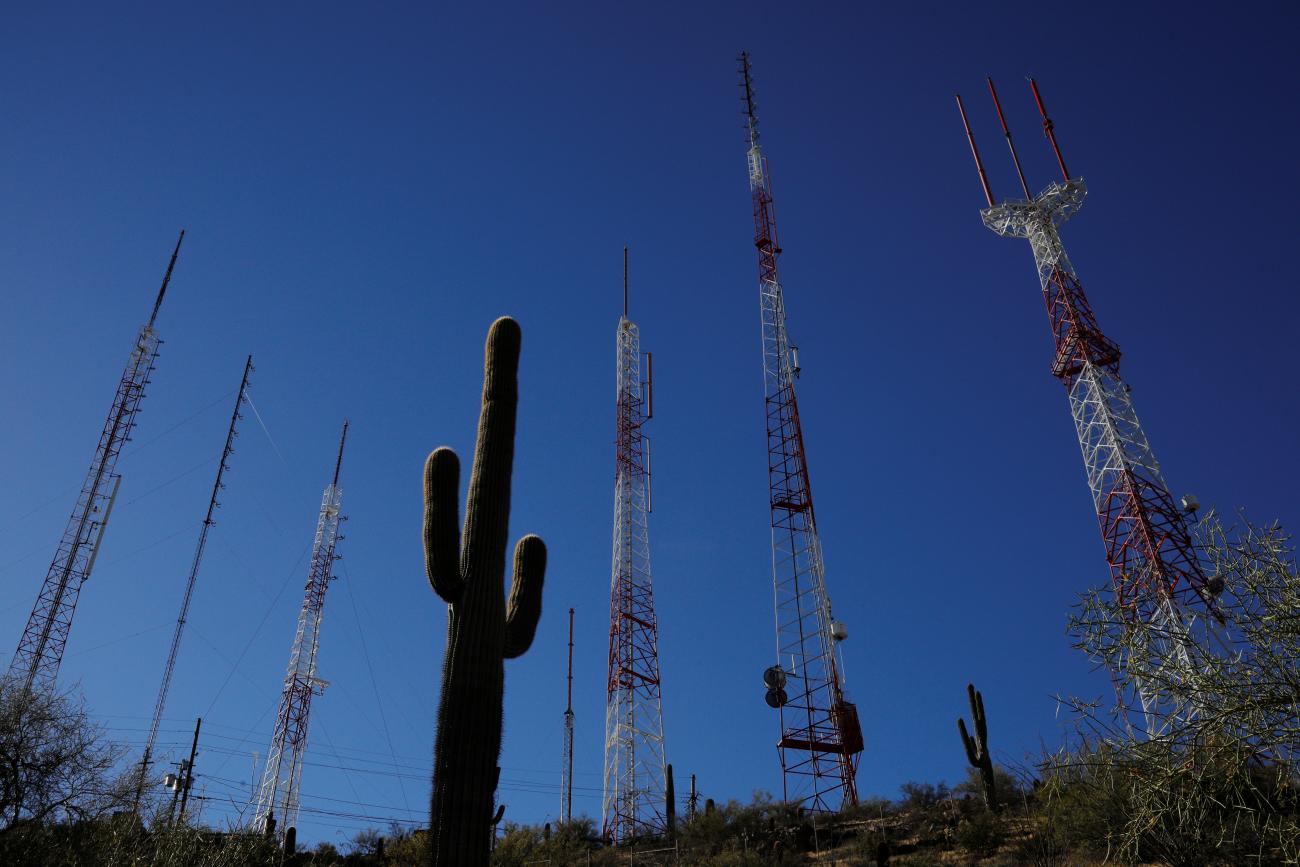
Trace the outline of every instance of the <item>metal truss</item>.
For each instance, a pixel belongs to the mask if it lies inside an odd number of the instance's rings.
[[[122,479],[115,466],[130,437],[162,344],[154,327],[184,236],[182,231],[170,260],[150,318],[138,334],[117,388],[88,472],[5,677],[27,689],[51,689],[56,681],[82,585],[90,578]]]
[[[257,800],[252,827],[261,832],[282,834],[296,824],[300,799],[300,781],[307,748],[308,724],[312,698],[323,693],[329,682],[317,677],[317,657],[326,591],[334,578],[333,566],[338,557],[335,550],[340,534],[342,492],[337,483],[349,423],[344,422],[333,480],[324,490],[313,546],[309,572],[272,740]]]
[[[1120,350],[1101,331],[1059,236],[1059,227],[1079,210],[1087,193],[1083,179],[1075,178],[1051,184],[1033,200],[1005,202],[982,211],[984,225],[1001,236],[1027,238],[1032,248],[1055,343],[1052,372],[1066,388],[1117,599],[1128,617],[1128,628],[1142,630],[1137,640],[1150,660],[1160,659],[1177,668],[1187,695],[1195,697],[1198,667],[1191,659],[1191,631],[1204,611],[1214,618],[1218,610],[1198,558],[1183,509],[1175,504],[1131,402],[1131,389],[1119,375]],[[1168,707],[1167,696],[1158,698],[1138,685],[1137,695],[1152,734],[1161,727],[1157,721],[1194,713],[1194,697],[1184,709]]]
[[[782,290],[777,273],[778,245],[769,170],[759,145],[748,56],[741,54],[741,70],[749,138],[748,163],[758,261],[770,495],[773,579],[776,629],[776,665],[764,674],[769,704],[779,709],[781,733],[777,746],[783,773],[783,798],[814,811],[826,812],[857,804],[856,778],[857,758],[863,743],[856,707],[845,699],[838,641],[846,634],[833,618],[825,577],[794,383],[799,371],[796,350],[789,341]]]
[[[649,497],[648,443],[642,429],[649,416],[647,400],[650,380],[642,381],[639,329],[624,316],[620,320],[617,337],[617,414],[615,495],[602,825],[603,837],[619,844],[667,831],[665,796],[666,780],[656,616],[652,588],[648,527]]]

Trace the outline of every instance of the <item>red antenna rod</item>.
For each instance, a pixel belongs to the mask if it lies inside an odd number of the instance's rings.
[[[1054,133],[1054,124],[1048,116],[1042,99],[1035,81],[1031,76],[1029,82],[1036,102],[1042,118],[1042,123],[1045,135],[1050,141],[1063,176],[1066,181],[1070,181],[1070,175],[1068,171]]]
[[[1006,121],[991,77],[987,77],[988,86],[993,99],[998,116],[1021,184],[1027,200],[1032,199],[1013,141],[1008,125]]]
[[[980,179],[989,207],[993,207],[995,202],[985,170],[965,112],[960,94],[955,94],[956,100],[966,133],[978,171]]]

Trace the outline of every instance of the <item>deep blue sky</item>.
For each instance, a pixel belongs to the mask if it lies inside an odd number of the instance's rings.
[[[9,423],[0,428],[0,639],[15,645],[79,484],[135,331],[144,320],[178,228],[190,231],[159,326],[167,343],[131,450],[119,466],[127,477],[96,573],[84,592],[62,671],[116,736],[141,744],[244,354],[255,353],[253,398],[270,435],[247,413],[199,584],[167,714],[168,746],[186,741],[196,715],[206,717],[199,769],[205,820],[234,821],[247,798],[254,752],[264,756],[306,572],[305,557],[343,416],[354,422],[342,476],[347,523],[342,576],[328,595],[319,673],[333,684],[314,706],[301,835],[338,841],[387,818],[423,822],[446,612],[422,576],[420,474],[426,452],[441,443],[472,452],[486,325],[509,312],[525,330],[512,534],[538,531],[551,547],[544,616],[532,651],[508,665],[502,795],[509,819],[540,822],[557,814],[567,607],[576,607],[577,810],[599,816],[612,502],[614,348],[623,244],[631,245],[632,313],[656,359],[654,558],[668,753],[681,781],[696,772],[704,794],[721,800],[779,788],[775,721],[758,684],[774,646],[757,298],[734,55],[753,52],[764,140],[775,178],[790,326],[805,370],[799,388],[831,595],[852,633],[845,647],[848,686],[865,723],[860,791],[891,796],[905,780],[963,779],[965,760],[953,728],[970,679],[984,691],[996,759],[1016,763],[1061,739],[1056,693],[1102,695],[1106,687],[1062,633],[1075,594],[1108,578],[1064,393],[1048,373],[1051,345],[1028,246],[982,229],[981,194],[951,95],[965,93],[996,192],[1011,196],[1014,182],[982,79],[995,75],[1035,190],[1055,177],[1023,76],[1038,77],[1072,170],[1088,179],[1092,198],[1063,235],[1104,328],[1122,347],[1136,405],[1175,494],[1296,527],[1295,282],[1295,4],[1160,7],[1156,4],[883,4],[793,13],[791,4],[504,7],[301,3],[195,8],[14,7],[0,36],[0,271]]]

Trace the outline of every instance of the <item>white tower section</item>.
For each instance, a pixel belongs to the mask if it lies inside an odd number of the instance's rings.
[[[667,828],[665,798],[665,761],[657,638],[657,623],[653,600],[648,529],[649,495],[648,449],[641,427],[649,417],[647,411],[648,381],[642,381],[639,329],[625,316],[620,319],[617,335],[617,423],[609,673],[607,701],[602,829],[605,837],[617,843],[664,833]]]
[[[322,694],[328,682],[317,677],[317,657],[324,599],[329,583],[333,580],[332,567],[336,559],[335,547],[338,540],[342,492],[337,483],[348,425],[345,421],[333,482],[324,490],[314,542],[308,579],[277,716],[276,726],[259,791],[252,827],[259,831],[273,831],[280,834],[295,825],[299,807],[301,774],[306,751],[311,697]]]

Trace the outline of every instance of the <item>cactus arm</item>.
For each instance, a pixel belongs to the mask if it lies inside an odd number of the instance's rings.
[[[514,320],[504,317],[493,323],[486,342],[483,396],[475,453],[466,508],[462,568],[466,576],[481,573],[499,576],[504,572],[509,517],[518,389],[517,368],[521,344],[521,330]]]
[[[439,448],[430,454],[425,464],[424,487],[425,504],[423,533],[424,537],[426,573],[433,590],[449,605],[460,599],[464,586],[460,571],[460,542],[458,497],[459,479],[459,459],[453,451],[447,448]]]
[[[510,596],[507,604],[503,658],[512,659],[524,654],[532,644],[542,607],[542,592],[547,555],[546,547],[541,538],[535,535],[527,535],[519,540],[515,548],[514,571]]]
[[[968,734],[965,724],[964,719],[959,719],[957,723],[962,741],[965,748],[969,764],[974,767],[978,767],[980,762],[978,752],[975,744]]]

